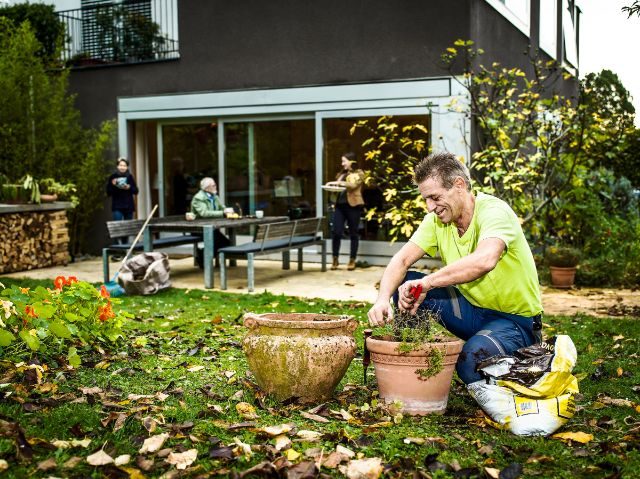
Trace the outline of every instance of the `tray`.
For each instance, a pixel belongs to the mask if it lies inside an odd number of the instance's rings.
[[[346,187],[342,186],[330,185],[322,185],[322,189],[329,192],[337,193],[342,192],[346,190]]]

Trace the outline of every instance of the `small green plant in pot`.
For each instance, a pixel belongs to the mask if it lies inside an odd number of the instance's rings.
[[[402,402],[401,412],[413,415],[420,415],[432,413],[442,414],[446,408],[454,368],[463,345],[462,341],[447,334],[439,324],[439,316],[435,313],[421,309],[414,315],[404,312],[396,311],[392,322],[384,327],[375,329],[372,336],[366,338],[365,354],[369,354],[375,370],[380,396],[386,403]]]
[[[547,248],[545,252],[545,261],[549,267],[552,286],[558,288],[570,288],[574,285],[576,271],[581,257],[581,251],[575,247],[560,245],[555,245]]]
[[[78,205],[77,191],[76,186],[72,183],[61,183],[51,178],[43,178],[39,183],[42,201],[71,201],[74,207]]]

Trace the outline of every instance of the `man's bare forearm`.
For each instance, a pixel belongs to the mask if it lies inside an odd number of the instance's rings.
[[[426,279],[429,289],[467,283],[476,280],[495,268],[498,260],[504,248],[504,244],[501,240],[492,238],[483,241],[480,247],[473,253],[458,260],[427,276]]]
[[[403,261],[398,257],[394,256],[386,268],[381,279],[377,301],[388,301],[400,285],[406,274],[410,265],[405,265]]]

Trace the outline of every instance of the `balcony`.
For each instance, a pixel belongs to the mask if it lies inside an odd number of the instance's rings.
[[[66,36],[61,59],[72,66],[136,63],[174,59],[179,58],[178,23],[177,18],[177,0],[143,0],[99,1],[85,3],[80,9],[57,12],[59,19],[65,24]]]

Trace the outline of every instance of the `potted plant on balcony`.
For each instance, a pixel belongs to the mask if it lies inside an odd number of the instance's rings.
[[[427,310],[419,310],[416,315],[395,311],[393,322],[383,328],[378,328],[365,339],[365,364],[370,359],[374,366],[380,397],[387,403],[401,403],[400,411],[412,415],[422,415],[432,413],[442,414],[446,409],[454,368],[463,345],[463,341],[449,335],[439,324],[437,315]],[[420,290],[416,287],[412,292],[416,298],[420,295]]]
[[[545,260],[549,267],[551,278],[552,287],[570,289],[574,284],[576,271],[581,257],[581,251],[574,247],[563,245],[554,245],[547,248],[545,252]]]

